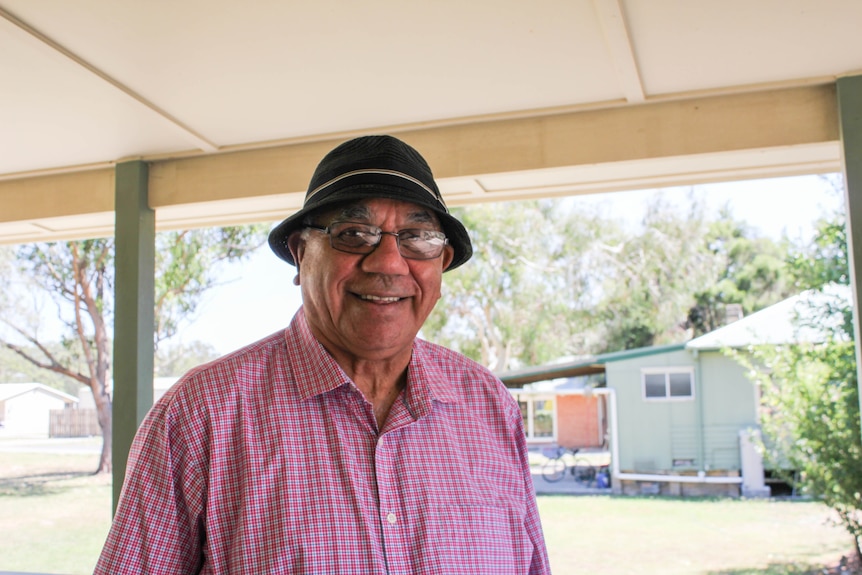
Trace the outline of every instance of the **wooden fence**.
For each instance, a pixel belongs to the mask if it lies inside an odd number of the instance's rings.
[[[98,423],[97,413],[95,408],[76,408],[72,409],[66,409],[50,410],[50,414],[49,437],[78,437],[101,436],[101,430]]]

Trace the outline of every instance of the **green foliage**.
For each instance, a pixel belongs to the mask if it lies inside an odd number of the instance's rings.
[[[58,302],[59,317],[67,328],[72,340],[78,339],[78,334],[92,335],[97,326],[96,321],[110,319],[113,306],[113,256],[114,246],[112,238],[99,238],[69,242],[53,242],[21,245],[18,250],[17,256],[20,272],[30,280],[29,288],[43,291]]]
[[[219,263],[230,261],[239,261],[245,258],[265,241],[269,226],[259,225],[212,228],[166,232],[158,234],[156,240],[156,276],[155,293],[156,327],[155,331],[156,343],[175,335],[183,320],[193,315],[203,293],[218,284]]]
[[[110,377],[114,283],[114,242],[111,237],[83,240],[22,245],[18,248],[15,260],[19,285],[16,293],[34,297],[35,309],[26,310],[23,305],[4,307],[0,322],[5,328],[0,334],[0,344],[34,366],[88,386],[92,391],[103,432],[104,442],[99,471],[108,472],[111,465],[110,447],[111,411]],[[156,330],[153,336],[156,343],[175,334],[182,321],[194,313],[203,293],[217,284],[219,262],[241,260],[263,243],[267,234],[267,225],[256,225],[161,233],[156,236],[155,297]],[[48,341],[40,327],[45,300],[55,303],[60,325],[59,343],[53,337]],[[1,254],[0,263],[9,264],[8,257]],[[16,283],[4,274],[7,286]]]
[[[681,341],[687,338],[684,328],[684,319],[691,304],[691,293],[703,289],[713,281],[717,272],[717,265],[714,257],[704,249],[707,227],[702,204],[690,196],[688,206],[681,207],[670,203],[664,196],[658,195],[649,202],[642,224],[642,230],[629,233],[620,241],[620,250],[614,261],[614,269],[605,282],[605,296],[598,307],[605,329],[603,351],[613,351]]]
[[[219,355],[212,345],[196,341],[188,344],[166,345],[158,348],[155,358],[155,377],[178,377],[195,367],[216,359]]]
[[[762,391],[761,421],[766,439],[766,458],[775,466],[799,472],[798,479],[803,490],[835,509],[848,531],[857,539],[862,538],[862,435],[860,431],[859,398],[854,345],[852,341],[832,339],[822,344],[752,350],[750,364],[755,369],[752,375]]]
[[[486,204],[454,210],[470,232],[476,254],[469,265],[444,275],[443,298],[424,326],[423,333],[490,366],[502,369],[513,362],[533,364],[545,362],[564,354],[581,352],[584,345],[574,328],[578,323],[589,320],[590,270],[581,265],[602,233],[598,219],[585,216],[575,219],[555,202],[527,202]]]
[[[813,243],[809,246],[798,247],[788,258],[788,262],[794,272],[797,288],[802,289],[817,288],[831,283],[845,285],[850,284],[849,275],[846,228],[844,214],[837,213],[828,217],[820,218],[817,223],[818,234]]]
[[[789,245],[787,241],[777,243],[767,238],[757,237],[746,223],[734,220],[726,208],[720,214],[718,220],[711,222],[705,240],[707,249],[712,255],[720,269],[714,282],[710,283],[705,289],[694,294],[695,304],[688,312],[687,325],[692,328],[694,336],[702,335],[726,324],[726,311],[729,304],[739,304],[742,314],[747,315],[792,295],[797,292],[790,277],[786,262]]]
[[[819,288],[831,284],[850,285],[846,216],[842,208],[837,210],[818,219],[816,223],[817,234],[811,244],[794,246],[788,258],[788,263],[794,278],[797,291],[814,288]],[[837,177],[823,177],[831,185],[833,194],[843,195],[843,181]]]
[[[566,356],[574,356],[684,341],[691,336],[691,309],[707,310],[715,322],[727,303],[742,301],[748,313],[788,296],[784,261],[786,246],[755,236],[754,232],[724,211],[717,222],[708,220],[701,202],[691,195],[687,204],[672,203],[660,194],[652,199],[639,229],[629,231],[617,217],[579,208],[571,199],[485,204],[454,210],[470,231],[476,253],[470,264],[444,275],[443,298],[422,330],[425,336],[460,351],[495,370],[542,364]]]
[[[798,251],[789,258],[791,270],[799,285],[813,288],[806,319],[800,321],[800,326],[823,332],[823,342],[780,347],[765,347],[752,350],[740,360],[751,369],[752,379],[759,384],[761,392],[761,415],[767,458],[773,465],[797,471],[800,484],[804,491],[820,499],[837,512],[844,526],[856,540],[858,553],[862,559],[862,425],[860,421],[860,402],[850,300],[833,286],[849,283],[846,237],[841,213],[820,221],[816,238],[809,252]]]

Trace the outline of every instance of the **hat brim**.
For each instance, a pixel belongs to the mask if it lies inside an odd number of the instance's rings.
[[[453,270],[469,260],[472,255],[472,245],[467,230],[460,221],[441,208],[439,203],[435,203],[400,186],[377,183],[370,184],[355,183],[334,191],[306,206],[281,222],[270,232],[268,240],[271,248],[278,257],[295,266],[296,264],[289,248],[288,241],[291,235],[304,226],[304,218],[309,214],[325,208],[353,201],[372,198],[383,198],[409,202],[428,208],[438,216],[442,229],[454,251],[453,260],[445,271]]]

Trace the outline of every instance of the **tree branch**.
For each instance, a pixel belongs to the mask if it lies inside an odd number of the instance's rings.
[[[89,377],[84,374],[72,370],[61,364],[51,352],[44,347],[41,343],[23,333],[21,335],[36,346],[46,357],[48,361],[41,361],[27,352],[27,351],[14,344],[4,341],[0,342],[5,347],[37,367],[67,376],[85,385],[89,385]]]

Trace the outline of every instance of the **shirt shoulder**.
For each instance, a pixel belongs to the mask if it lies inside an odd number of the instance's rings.
[[[437,368],[452,374],[458,374],[477,379],[500,382],[498,378],[486,367],[458,352],[440,345],[421,339],[416,338],[414,349],[415,357]]]
[[[509,411],[518,409],[513,396],[498,377],[486,367],[460,353],[440,345],[423,340],[417,339],[414,346],[414,363],[421,368],[429,381],[429,387],[436,396],[451,396],[455,401],[472,402],[490,402],[498,404],[505,410]]]
[[[182,376],[167,392],[160,401],[171,403],[192,400],[197,402],[209,398],[216,398],[241,392],[261,382],[260,375],[271,370],[272,365],[281,361],[286,357],[284,329],[258,341],[205,364],[195,367]]]

